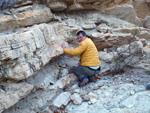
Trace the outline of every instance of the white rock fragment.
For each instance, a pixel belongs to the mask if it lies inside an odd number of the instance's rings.
[[[132,95],[136,94],[135,93],[135,91],[133,90],[129,93]]]
[[[80,91],[80,89],[75,89],[71,92],[74,93],[79,93]]]
[[[67,75],[68,73],[68,69],[64,68],[65,69],[62,69],[60,73],[61,73],[61,77],[63,77]]]
[[[82,103],[82,99],[78,93],[74,93],[71,97],[71,101],[72,100],[74,104],[79,105]]]
[[[79,88],[78,84],[73,84],[75,85],[71,86],[71,89],[74,90],[78,88]]]
[[[94,97],[93,99],[90,99],[89,104],[93,104],[97,102],[98,100],[97,101]]]
[[[59,80],[53,85],[49,87],[50,90],[61,89],[65,88],[71,84],[71,83],[77,79],[75,75],[74,74],[71,74],[67,75],[63,77]]]
[[[93,90],[98,90],[100,87],[98,84],[94,84]]]
[[[86,95],[88,92],[85,90],[81,90],[79,94],[82,96],[82,95]]]
[[[89,101],[91,99],[87,96],[89,95],[85,95],[84,97],[83,95],[83,101]]]
[[[101,52],[103,51],[99,52],[99,55],[104,57],[101,57],[103,61],[104,60],[105,62],[109,62],[108,63],[112,61],[114,56],[112,55],[115,53],[111,53],[103,52]]]
[[[59,94],[55,100],[54,98],[53,105],[57,107],[61,107],[63,105],[67,105],[67,104],[70,100],[71,93],[69,92],[64,92],[60,94],[60,96]]]
[[[91,92],[88,94],[88,96],[90,99],[90,100],[89,104],[93,104],[97,102],[98,98],[98,95],[95,94]]]

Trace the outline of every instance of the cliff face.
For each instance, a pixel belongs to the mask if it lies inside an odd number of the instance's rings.
[[[63,50],[60,45],[63,42],[70,47],[77,44],[75,34],[80,29],[85,30],[89,38],[93,40],[99,51],[102,51],[100,57],[105,61],[109,59],[103,58],[106,53],[108,58],[108,49],[115,47],[120,48],[120,50],[131,43],[134,43],[133,52],[138,51],[135,57],[135,61],[128,64],[132,67],[146,70],[150,69],[150,31],[150,1],[148,0],[12,0],[1,0],[0,3],[1,12],[0,17],[0,76],[1,86],[5,86],[9,89],[7,92],[5,88],[0,88],[0,112],[4,111],[18,102],[27,107],[29,111],[36,109],[35,112],[38,112],[47,105],[47,101],[51,101],[52,98],[61,91],[59,88],[53,91],[48,92],[47,87],[56,82],[60,67],[58,64],[63,61],[67,62],[68,57],[62,56],[62,61],[59,56],[63,54]],[[35,101],[41,101],[41,105],[37,105],[32,108],[27,105],[22,101],[18,101],[32,91],[25,99],[31,100],[35,97],[42,99]],[[69,66],[71,66],[78,63],[76,62],[71,62],[71,58]],[[46,98],[45,95],[52,95]],[[33,102],[29,101],[32,107]],[[71,82],[74,79],[70,79]]]

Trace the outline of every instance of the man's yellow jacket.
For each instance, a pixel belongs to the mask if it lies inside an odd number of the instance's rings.
[[[71,55],[76,56],[80,55],[80,65],[83,66],[89,66],[87,67],[94,66],[99,66],[101,64],[99,58],[97,49],[91,39],[87,38],[81,42],[80,43],[78,47],[74,49],[69,49],[65,48],[64,51],[65,53]]]

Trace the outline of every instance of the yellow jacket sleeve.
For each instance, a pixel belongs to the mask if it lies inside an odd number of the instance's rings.
[[[77,48],[73,49],[69,49],[65,48],[64,51],[65,53],[70,55],[77,56],[82,54],[87,48],[87,44],[86,43],[82,43],[82,41]]]

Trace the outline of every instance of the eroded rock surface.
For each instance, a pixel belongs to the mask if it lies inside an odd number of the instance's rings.
[[[150,111],[148,105],[150,104],[148,99],[149,95],[148,92],[144,88],[149,79],[150,62],[149,58],[150,54],[150,1],[148,0],[66,0],[62,1],[58,0],[0,0],[0,82],[0,112],[12,113],[25,112],[29,112],[33,113],[38,112],[60,112],[64,111],[71,112],[99,112],[103,113],[112,112],[132,112],[147,113]],[[79,57],[71,57],[62,55],[64,50],[61,47],[61,43],[65,43],[68,48],[73,48],[78,46],[76,39],[76,32],[81,29],[86,31],[88,37],[92,39],[99,51],[99,54],[102,65],[101,76],[108,74],[95,84],[91,83],[84,87],[79,89],[76,76],[72,72],[71,68],[78,65]],[[67,100],[59,104],[58,100],[63,97]],[[135,70],[136,75],[128,73]],[[123,69],[121,73],[118,70]],[[124,72],[122,77],[122,72]]]
[[[27,94],[31,92],[33,88],[33,85],[29,84],[24,82],[25,83],[14,83],[10,81],[7,81],[7,83],[0,83],[4,85],[2,86],[6,86],[4,87],[8,89],[6,90],[4,90],[0,89],[0,104],[1,102],[0,110],[1,112],[7,109],[17,103],[20,99],[24,98]]]

